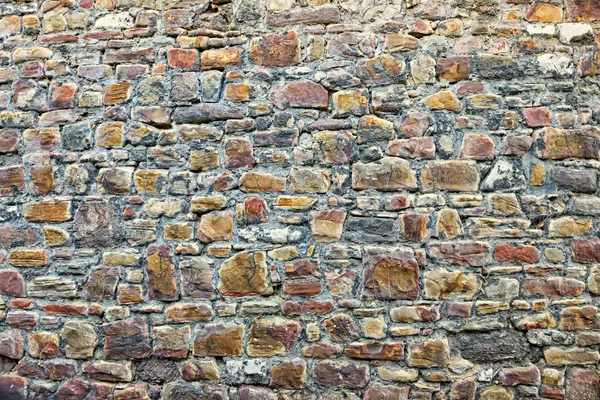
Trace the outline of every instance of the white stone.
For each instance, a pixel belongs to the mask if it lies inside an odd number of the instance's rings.
[[[567,77],[572,75],[575,71],[571,61],[568,57],[562,55],[552,54],[545,54],[538,56],[538,62],[540,70],[543,76],[552,77]]]
[[[289,9],[295,4],[295,0],[267,0],[267,10],[270,11],[288,10]]]
[[[125,12],[114,14],[109,14],[100,18],[95,22],[94,27],[96,29],[125,29],[134,27],[134,21],[132,17],[129,13]]]
[[[556,35],[556,29],[554,25],[550,24],[528,24],[527,29],[527,33],[532,36],[552,36]]]
[[[573,42],[586,42],[594,39],[594,31],[591,25],[583,23],[564,23],[558,25],[559,39],[562,43],[569,44]]]

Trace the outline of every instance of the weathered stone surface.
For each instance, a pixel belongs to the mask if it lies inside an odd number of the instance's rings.
[[[364,273],[362,294],[361,297],[366,300],[384,300],[417,299],[419,292],[419,268],[412,251],[407,248],[403,248],[393,251],[374,248],[367,251],[367,266]]]
[[[250,338],[247,345],[246,351],[249,356],[257,357],[261,357],[286,354],[292,350],[297,344],[301,330],[301,325],[296,321],[276,317],[270,318],[258,318],[253,321],[250,330]]]
[[[267,266],[265,261],[266,257],[265,252],[260,252],[252,253],[245,251],[239,253],[225,261],[221,266],[219,274],[220,278],[219,290],[224,296],[241,297],[263,293],[267,288]]]
[[[408,348],[408,352],[407,364],[411,367],[429,368],[434,367],[444,367],[449,363],[450,359],[449,348],[447,340],[440,340],[433,339],[420,342],[411,343]]]
[[[290,31],[284,34],[270,34],[257,38],[253,39],[250,45],[249,54],[253,61],[260,65],[280,67],[291,66],[300,63],[300,43],[296,32]]]
[[[243,339],[245,330],[242,325],[228,324],[222,324],[206,324],[195,332],[193,347],[193,355],[202,357],[211,356],[216,357],[241,356],[243,349]]]
[[[97,342],[97,335],[93,325],[76,321],[68,321],[63,327],[61,334],[61,338],[66,344],[65,349],[65,353],[68,358],[79,359],[87,359],[92,358]]]
[[[326,108],[328,103],[328,91],[321,85],[311,81],[300,81],[279,86],[274,89],[269,96],[269,98],[277,108],[283,109],[288,107],[301,108]]]
[[[105,299],[112,299],[114,296],[121,272],[120,268],[116,267],[96,267],[90,271],[89,277],[84,287],[85,298],[89,301],[101,301]]]
[[[148,274],[149,280],[148,284],[149,288],[148,296],[152,299],[167,301],[177,300],[178,294],[174,273],[174,266],[171,261],[171,251],[169,247],[165,245],[148,246],[146,270]]]
[[[409,163],[404,160],[389,157],[385,157],[378,162],[365,164],[358,162],[353,166],[352,185],[355,190],[363,190],[371,188],[382,191],[391,191],[403,189],[411,190],[415,190],[417,186],[415,173],[410,167]]]
[[[478,169],[474,163],[466,161],[439,161],[427,165],[423,170],[421,174],[421,181],[424,189],[428,191],[435,190],[464,191],[477,191],[480,177]]]
[[[357,389],[366,386],[370,379],[368,366],[363,364],[356,364],[344,362],[328,361],[321,361],[313,368],[313,379],[319,384],[326,387],[339,387],[351,389]]]
[[[134,319],[130,320],[103,324],[103,328],[106,339],[104,346],[104,355],[105,359],[116,360],[122,360],[146,358],[150,355],[151,348],[147,324],[144,319]]]
[[[529,353],[529,343],[523,334],[513,331],[505,331],[497,332],[465,333],[459,334],[451,340],[451,347],[459,349],[460,356],[470,361],[478,363],[493,362],[521,359]]]

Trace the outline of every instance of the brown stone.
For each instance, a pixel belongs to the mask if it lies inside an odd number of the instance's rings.
[[[475,163],[467,161],[437,161],[426,165],[421,173],[421,180],[424,190],[428,191],[435,190],[445,190],[461,192],[464,191],[477,191],[479,186],[480,177],[479,172]]]
[[[191,337],[191,328],[188,326],[184,326],[179,328],[168,326],[153,327],[152,334],[154,343],[153,354],[158,356],[176,359],[186,358],[188,356],[190,339]]]
[[[375,189],[381,191],[392,191],[404,189],[411,190],[415,190],[417,186],[415,171],[410,168],[410,164],[405,160],[389,157],[385,157],[378,162],[365,164],[361,162],[353,164],[352,183],[353,189],[358,190]]]
[[[104,353],[104,358],[108,360],[120,360],[141,359],[149,357],[152,349],[148,331],[148,326],[145,319],[140,318],[128,320],[102,324],[105,336]]]
[[[424,100],[424,104],[430,109],[435,110],[445,110],[457,112],[461,110],[462,107],[460,102],[452,92],[448,91],[442,91],[428,97]]]
[[[494,158],[495,143],[488,136],[469,133],[464,136],[462,147],[459,154],[459,158],[479,160],[489,160]]]
[[[267,273],[266,258],[265,252],[260,252],[252,253],[243,251],[230,258],[223,262],[219,273],[220,277],[219,291],[225,296],[240,297],[259,294],[265,291],[268,287],[266,277]]]
[[[198,228],[198,239],[204,243],[208,243],[216,241],[228,241],[232,239],[233,235],[233,215],[229,212],[224,212],[220,213],[216,212],[202,215]]]
[[[194,49],[169,49],[167,52],[167,57],[169,66],[176,69],[188,69],[192,67],[197,64],[198,56],[198,50]],[[217,62],[214,59],[213,62]]]
[[[10,264],[14,266],[21,267],[42,267],[48,265],[48,254],[43,250],[13,250],[10,254]]]
[[[567,379],[567,382],[564,400],[592,400],[600,398],[600,379],[597,373],[594,369],[572,368],[569,372]]]
[[[450,354],[447,340],[443,339],[431,339],[420,342],[414,342],[409,345],[408,350],[408,357],[407,362],[408,366],[421,368],[444,367],[450,362]]]
[[[116,84],[108,85],[105,90],[104,95],[103,101],[105,105],[110,105],[119,104],[127,101],[131,97],[132,89],[132,85],[128,82],[123,82]]]
[[[300,62],[300,42],[295,31],[291,31],[281,34],[268,34],[253,39],[250,44],[249,53],[251,59],[259,65],[281,67],[296,65]]]
[[[23,214],[26,220],[30,222],[64,222],[71,219],[71,201],[56,201],[44,201],[32,203],[27,203],[23,205]]]
[[[0,196],[12,196],[17,194],[17,193],[25,188],[26,181],[25,176],[25,169],[21,166],[11,166],[7,167],[0,167]]]
[[[267,318],[258,318],[254,320],[250,329],[250,337],[246,351],[249,356],[254,357],[266,357],[276,355],[283,355],[292,350],[298,342],[301,329],[299,322],[278,317],[271,317]]]
[[[588,239],[582,239],[575,241],[571,244],[571,249],[573,254],[573,258],[575,262],[580,263],[591,263],[600,262],[600,239],[594,238]]]
[[[452,57],[448,58],[436,59],[436,69],[437,75],[440,80],[444,80],[452,82],[468,79],[470,74],[470,65],[468,57]]]
[[[201,55],[201,62],[202,70],[224,69],[229,66],[234,66],[240,64],[241,60],[241,52],[239,48],[235,47],[229,47],[231,48],[204,50]]]
[[[582,158],[584,159],[600,157],[600,133],[596,129],[582,130],[566,130],[547,127],[533,133],[534,147],[534,154],[540,158],[558,160],[568,158]]]
[[[344,222],[346,218],[346,212],[341,210],[329,210],[327,211],[315,211],[311,212],[312,219],[311,222],[311,231],[314,238],[317,242],[330,242],[339,241],[341,238]]]
[[[288,361],[283,361],[280,363],[271,367],[271,376],[269,386],[271,387],[285,389],[302,389],[306,378],[306,364],[304,360],[300,359],[293,359]]]
[[[581,295],[585,288],[585,283],[575,279],[558,277],[551,277],[543,280],[539,279],[526,279],[522,285],[522,291],[525,296],[531,296],[541,294],[551,298],[568,297],[575,297]]]
[[[310,81],[302,81],[281,85],[276,87],[269,96],[269,100],[277,107],[281,109],[290,107],[297,108],[327,108],[328,102],[328,92],[324,87],[317,83]]]
[[[459,271],[448,271],[442,268],[438,268],[424,273],[425,298],[436,299],[450,298],[454,299],[459,298],[469,299],[474,297],[479,290],[480,285],[475,274],[470,274]]]
[[[590,306],[584,306],[582,307],[568,307],[561,310],[560,314],[559,329],[568,331],[579,330],[600,330],[600,315],[596,307]]]
[[[166,320],[170,323],[206,322],[211,320],[214,314],[212,309],[208,304],[188,303],[179,303],[168,307],[165,311]]]
[[[404,347],[402,343],[395,342],[391,343],[374,342],[372,343],[351,343],[345,347],[344,353],[347,357],[351,358],[373,360],[383,360],[396,361],[404,359]]]
[[[172,258],[171,249],[166,245],[152,245],[148,247],[146,269],[148,276],[148,299],[167,301],[173,301],[177,300],[179,296],[174,273],[175,267],[172,262]]]
[[[368,365],[336,361],[321,361],[313,367],[313,379],[320,385],[327,387],[339,387],[351,389],[358,389],[366,386],[370,379],[369,370]]]
[[[371,250],[367,250],[367,263],[363,278],[363,287],[361,297],[366,300],[382,300],[417,299],[419,294],[419,268],[414,256],[413,252],[406,248],[401,248],[393,252],[379,251],[382,249],[374,248]]]
[[[532,21],[546,23],[557,23],[562,21],[563,15],[562,8],[550,3],[539,1],[532,5],[525,17],[527,21]]]
[[[199,330],[195,332],[195,336],[193,344],[193,352],[194,356],[205,357],[218,357],[241,356],[243,351],[243,339],[245,330],[243,325],[227,324],[217,323],[219,324],[205,324],[201,326]]]
[[[84,287],[84,295],[87,301],[101,301],[107,299],[112,299],[114,296],[121,272],[120,267],[96,267],[91,270],[89,277]]]
[[[286,188],[286,178],[274,176],[269,174],[265,174],[254,172],[245,172],[240,179],[240,186],[241,190],[251,193],[272,192],[284,192]]]
[[[360,336],[356,327],[351,317],[346,314],[339,314],[326,319],[322,321],[322,326],[329,334],[334,341],[339,342],[345,342],[358,339]]]

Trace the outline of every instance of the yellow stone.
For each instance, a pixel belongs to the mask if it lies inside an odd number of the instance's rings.
[[[545,183],[546,175],[546,171],[545,164],[543,163],[537,163],[532,166],[531,175],[531,180],[530,182],[532,186],[543,186]]]
[[[30,222],[63,222],[71,219],[71,201],[41,201],[43,202],[28,203],[23,206],[23,213],[26,220]]]
[[[114,122],[112,123],[106,123],[100,124],[96,130],[95,134],[95,138],[96,146],[101,147],[109,148],[114,147],[119,147],[123,146],[125,125],[123,122]]]
[[[165,188],[168,181],[168,171],[164,170],[137,170],[134,175],[134,180],[138,194],[155,194],[164,193]]]
[[[43,228],[44,234],[44,246],[51,247],[56,247],[63,246],[67,245],[69,238],[68,232],[61,228],[57,227],[50,226],[46,226]]]
[[[453,93],[449,91],[443,91],[432,95],[428,97],[424,100],[425,105],[430,109],[437,110],[447,110],[457,112],[461,110],[461,105],[459,101]]]
[[[42,250],[13,250],[10,254],[10,264],[14,266],[21,267],[41,267],[47,265],[48,261],[46,252]]]

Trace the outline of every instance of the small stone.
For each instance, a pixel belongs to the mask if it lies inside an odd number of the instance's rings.
[[[253,172],[245,172],[240,179],[240,187],[243,191],[252,193],[269,192],[284,192],[286,187],[286,178],[278,177],[268,174],[264,174]]]
[[[468,79],[470,74],[470,65],[468,57],[452,57],[450,58],[445,58],[437,59],[436,64],[436,70],[438,79],[453,82]]]
[[[282,109],[290,107],[295,108],[327,108],[328,102],[328,91],[321,85],[311,81],[301,81],[282,85],[276,87],[269,96],[269,100],[278,108]]]
[[[333,110],[332,115],[335,118],[346,117],[352,115],[360,116],[366,114],[368,110],[368,100],[366,96],[366,91],[362,90],[350,90],[346,91],[341,91],[337,92],[332,95]]]
[[[178,359],[188,357],[189,346],[191,337],[191,327],[186,326],[179,328],[168,326],[160,326],[152,328],[152,334],[154,346],[153,351],[153,355],[164,357]]]
[[[239,48],[235,47],[229,47],[231,48],[204,50],[201,55],[201,62],[202,70],[211,70],[215,69],[220,70],[224,69],[229,66],[234,66],[240,64],[241,60],[241,52]]]
[[[121,82],[123,83],[114,84],[107,86],[105,90],[104,95],[103,101],[105,105],[110,105],[119,104],[127,101],[131,97],[132,89],[132,85],[128,82]]]

